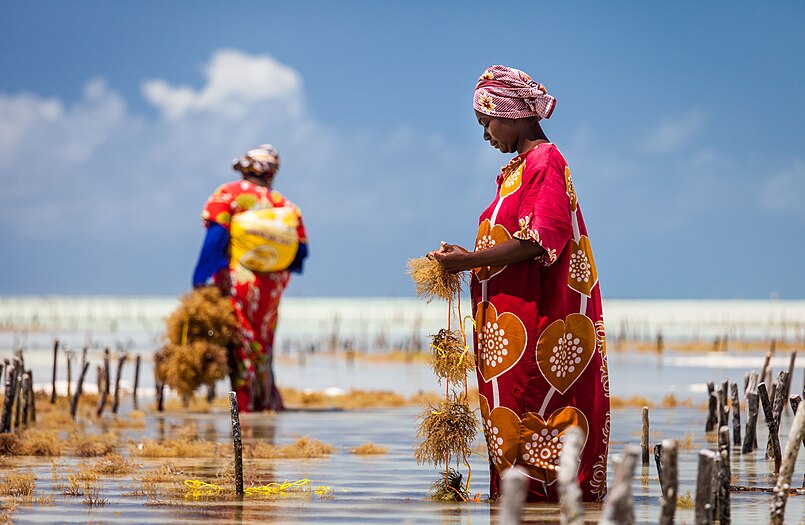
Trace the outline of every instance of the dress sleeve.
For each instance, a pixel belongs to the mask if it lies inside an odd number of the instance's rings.
[[[548,163],[532,167],[527,165],[524,175],[524,191],[518,211],[518,217],[520,230],[514,233],[513,237],[534,242],[540,245],[545,251],[536,258],[540,263],[547,266],[555,261],[573,235],[569,199],[566,191],[564,173],[550,160]]]
[[[210,196],[205,205],[202,214],[202,220],[219,224],[228,230],[230,226],[233,211],[234,195],[226,185],[222,185]]]

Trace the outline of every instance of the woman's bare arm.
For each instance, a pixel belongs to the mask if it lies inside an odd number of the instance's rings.
[[[502,266],[516,263],[535,258],[546,251],[538,244],[531,241],[515,239],[510,240],[481,251],[469,252],[460,246],[443,243],[442,248],[428,255],[439,261],[448,272],[454,273],[479,267],[488,266]]]

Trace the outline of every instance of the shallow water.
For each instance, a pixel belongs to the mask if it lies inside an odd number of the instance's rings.
[[[102,476],[101,496],[109,501],[103,508],[87,509],[78,498],[56,495],[53,505],[21,504],[13,515],[15,523],[90,522],[133,523],[154,522],[189,523],[201,520],[252,523],[369,523],[484,524],[497,522],[497,506],[484,503],[446,504],[426,500],[426,492],[438,472],[427,466],[419,466],[412,458],[417,408],[356,411],[291,411],[280,414],[242,414],[244,441],[261,440],[284,445],[305,434],[337,446],[337,451],[328,458],[305,460],[245,460],[246,473],[263,482],[310,478],[314,485],[327,485],[335,491],[331,497],[310,497],[248,498],[241,504],[234,501],[183,501],[181,505],[146,505],[144,499],[124,495],[132,489],[131,476]],[[696,409],[652,409],[652,442],[693,433],[694,447],[680,451],[680,494],[695,493],[696,459],[698,449],[709,446],[702,431],[704,414]],[[150,416],[144,435],[157,438],[174,433],[170,430],[194,422],[199,437],[228,443],[231,437],[227,412],[206,414]],[[656,523],[659,511],[659,489],[654,466],[638,468],[633,486],[638,523]],[[762,452],[733,456],[733,484],[769,486],[771,462],[763,461]],[[613,411],[611,453],[620,453],[627,444],[639,444],[640,410],[630,408]],[[770,494],[732,493],[733,523],[759,523],[767,520]],[[214,459],[179,459],[137,460],[146,469],[156,469],[165,463],[185,471],[188,477],[211,481],[228,458]],[[37,477],[37,494],[54,494],[51,462],[33,458],[23,458],[19,466],[33,471]],[[473,471],[471,492],[488,495],[488,475],[485,458],[474,455],[470,461]],[[556,505],[530,505],[527,510],[527,523],[555,522],[559,517]],[[805,496],[791,496],[787,508],[788,523],[805,523]],[[375,456],[354,456],[349,449],[369,441],[387,447],[389,453]],[[805,469],[805,453],[798,460],[793,483],[798,487]],[[679,510],[677,523],[693,523],[693,510]],[[600,505],[586,505],[586,516],[593,521],[600,516]],[[761,428],[758,439],[762,449],[767,437]],[[784,433],[791,418],[787,416],[783,419]],[[76,459],[64,459],[65,464],[76,464]]]

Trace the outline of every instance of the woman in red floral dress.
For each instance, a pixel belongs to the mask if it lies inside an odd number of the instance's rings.
[[[475,250],[471,252],[444,242],[440,250],[431,254],[450,272],[472,270],[471,291],[476,323],[475,347],[481,410],[491,469],[490,497],[499,496],[501,472],[515,465],[523,466],[531,480],[528,501],[557,501],[556,472],[566,429],[578,426],[584,437],[578,477],[585,501],[600,501],[606,493],[606,472],[609,431],[609,390],[605,338],[598,277],[591,248],[568,165],[558,148],[547,140],[539,121],[550,117],[556,100],[522,71],[502,66],[490,66],[479,79],[474,96],[474,108],[486,140],[503,153],[518,153],[498,175],[495,199],[481,215]]]
[[[212,276],[215,284],[231,296],[237,318],[241,326],[242,345],[230,353],[230,377],[241,411],[282,410],[284,406],[273,376],[273,348],[279,302],[293,272],[301,273],[303,261],[307,255],[307,240],[299,208],[272,187],[274,177],[279,168],[279,153],[270,145],[263,145],[248,152],[234,162],[233,168],[242,173],[243,179],[223,184],[209,197],[202,214],[207,232],[193,278],[193,286],[204,286]],[[270,245],[259,245],[266,238],[284,230],[288,246],[296,246],[285,254],[285,264],[277,268],[277,251]],[[258,245],[241,255],[236,254],[237,247],[243,245],[243,239]],[[239,229],[238,224],[248,225]]]

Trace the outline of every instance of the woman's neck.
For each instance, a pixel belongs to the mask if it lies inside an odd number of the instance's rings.
[[[550,142],[538,122],[535,122],[530,125],[528,130],[522,137],[518,144],[517,150],[518,154],[522,154],[531,150],[538,146],[540,144]]]
[[[265,179],[251,175],[245,175],[244,179],[257,185],[268,188],[271,188],[271,184],[273,181]]]

